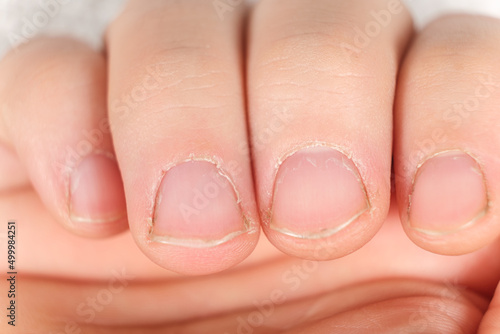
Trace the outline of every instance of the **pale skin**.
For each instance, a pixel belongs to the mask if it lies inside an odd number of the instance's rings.
[[[81,43],[66,38],[36,39],[8,54],[0,63],[1,219],[18,221],[18,328],[1,323],[2,332],[75,333],[475,333],[487,334],[500,332],[499,302],[494,293],[500,277],[498,257],[500,170],[498,155],[500,143],[497,107],[500,103],[500,20],[464,15],[439,18],[420,32],[414,32],[409,12],[397,1],[263,0],[251,9],[239,5],[221,19],[210,1],[134,1],[108,29],[105,54],[96,52]]]

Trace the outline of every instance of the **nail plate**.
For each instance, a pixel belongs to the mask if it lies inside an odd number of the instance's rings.
[[[364,186],[358,171],[353,162],[341,152],[332,148],[320,146],[303,149],[286,158],[281,165],[277,173],[274,190],[270,228],[287,235],[299,238],[316,239],[329,236],[346,227],[369,209],[369,204]]]
[[[229,178],[213,163],[206,161],[187,161],[173,167],[166,172],[160,184],[155,204],[153,224],[150,236],[152,241],[169,244],[194,248],[212,247],[222,244],[247,231],[245,220],[238,202],[237,192]]]
[[[472,225],[486,214],[488,203],[487,189],[481,168],[475,159],[462,151],[450,151],[435,155],[423,163],[417,171],[412,191],[408,212],[410,226],[416,230],[431,235],[449,234]]]
[[[121,176],[115,159],[103,154],[91,154],[83,159],[71,174],[70,178],[68,202],[70,218],[73,222],[106,223],[114,221],[124,217],[126,214],[126,207]]]

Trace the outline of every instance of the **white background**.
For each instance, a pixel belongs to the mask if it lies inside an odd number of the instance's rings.
[[[17,37],[25,38],[22,32],[28,21],[33,25],[36,15],[42,23],[34,29],[37,34],[69,34],[85,40],[96,48],[102,47],[102,34],[109,21],[113,19],[119,12],[126,0],[0,0],[0,57],[12,47]],[[500,18],[500,0],[403,0],[412,11],[417,28],[421,27],[434,18],[443,14],[455,12],[462,12],[475,13],[493,16]],[[43,24],[43,13],[47,13],[46,7],[57,13]]]

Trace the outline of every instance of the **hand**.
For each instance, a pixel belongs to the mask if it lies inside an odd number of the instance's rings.
[[[417,328],[454,329],[448,321],[474,333],[487,305],[485,298],[469,292],[448,293],[451,287],[425,284],[420,280],[449,281],[490,297],[498,280],[498,266],[489,260],[496,253],[498,170],[495,108],[498,74],[496,67],[498,21],[489,18],[460,16],[440,19],[425,29],[412,43],[412,23],[406,10],[395,1],[349,2],[310,2],[298,1],[262,1],[251,15],[245,58],[242,49],[243,5],[225,13],[222,21],[210,3],[134,1],[108,31],[107,75],[105,57],[76,42],[65,39],[38,39],[4,59],[0,65],[0,93],[5,126],[1,136],[19,155],[10,157],[15,174],[5,182],[4,205],[27,223],[21,240],[29,247],[23,272],[54,277],[104,281],[103,285],[42,283],[55,303],[51,312],[35,303],[36,290],[27,295],[32,314],[40,316],[50,329],[60,320],[45,320],[43,314],[64,314],[82,326],[121,325],[147,326],[186,320],[186,325],[230,329],[242,308],[253,312],[253,301],[266,301],[276,288],[285,295],[270,318],[278,328],[299,327],[323,318],[329,324],[356,323],[367,312],[383,312],[388,320],[378,325]],[[26,184],[28,177],[47,208],[75,233],[103,237],[126,229],[125,198],[131,234],[144,254],[164,268],[187,274],[205,274],[230,268],[250,254],[258,241],[260,220],[269,241],[284,253],[312,261],[294,260],[278,253],[263,239],[253,256],[230,272],[204,278],[179,279],[151,265],[130,244],[129,234],[102,240],[85,240],[58,230],[31,191],[13,189]],[[109,268],[124,269],[133,277],[108,305],[91,306],[86,298],[99,295],[111,273]],[[394,161],[396,198],[389,219],[391,156]],[[444,300],[440,307],[429,306],[430,313],[443,312],[449,317],[425,317],[421,305],[433,305],[432,300]],[[406,239],[400,225],[416,245],[439,254],[472,254],[450,258],[420,250]],[[304,318],[289,318],[302,307],[310,309],[310,302],[319,305]],[[342,292],[351,295],[356,306],[337,301]],[[148,310],[136,306],[145,295],[152,296]],[[42,285],[36,278],[26,280],[26,291]],[[331,291],[329,304],[316,296]],[[395,322],[394,309],[403,310],[401,320]],[[31,209],[20,217],[20,204]],[[339,258],[354,253],[335,261],[319,263],[313,261]],[[384,299],[388,303],[363,307]],[[247,86],[242,85],[246,63]],[[209,300],[214,302],[207,308],[200,308]],[[177,307],[165,310],[164,302]]]

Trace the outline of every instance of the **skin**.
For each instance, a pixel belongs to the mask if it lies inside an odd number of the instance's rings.
[[[131,1],[122,15],[108,28],[106,54],[97,53],[78,42],[62,38],[33,40],[0,61],[1,140],[2,174],[13,176],[1,180],[0,211],[3,222],[15,218],[18,223],[19,274],[18,321],[24,332],[109,333],[177,332],[328,333],[420,332],[435,333],[495,333],[500,326],[495,290],[500,278],[497,196],[500,186],[498,165],[497,94],[500,21],[471,15],[440,18],[415,34],[408,11],[387,1],[263,1],[250,10],[239,5],[220,19],[211,3],[180,1]],[[319,238],[297,238],[273,228],[278,209],[295,212],[294,193],[277,204],[275,176],[292,152],[314,146],[336,149],[353,163],[369,207],[339,232]],[[156,213],[161,202],[157,193],[166,174],[190,159],[209,163],[231,184],[218,192],[233,188],[244,232],[211,247],[186,247],[177,243],[156,242],[150,237],[162,218]],[[409,215],[419,167],[438,153],[458,150],[472,156],[487,191],[486,213],[463,229],[447,233],[428,235],[412,227]],[[87,206],[86,219],[75,219],[78,201],[73,171],[92,154],[106,157],[106,174],[97,184],[103,185],[107,197]],[[388,25],[359,45],[352,27],[364,27],[382,10],[393,10]],[[472,113],[439,114],[465,101],[473,94],[480,102]],[[95,139],[88,153],[78,152],[89,138]],[[185,182],[195,180],[197,175],[179,174]],[[2,332],[15,333],[15,329],[2,322]],[[222,220],[232,221],[231,211],[222,211]],[[216,225],[203,231],[212,236],[219,232]],[[454,214],[466,216],[466,206],[459,206]],[[3,278],[2,289],[9,290]]]

